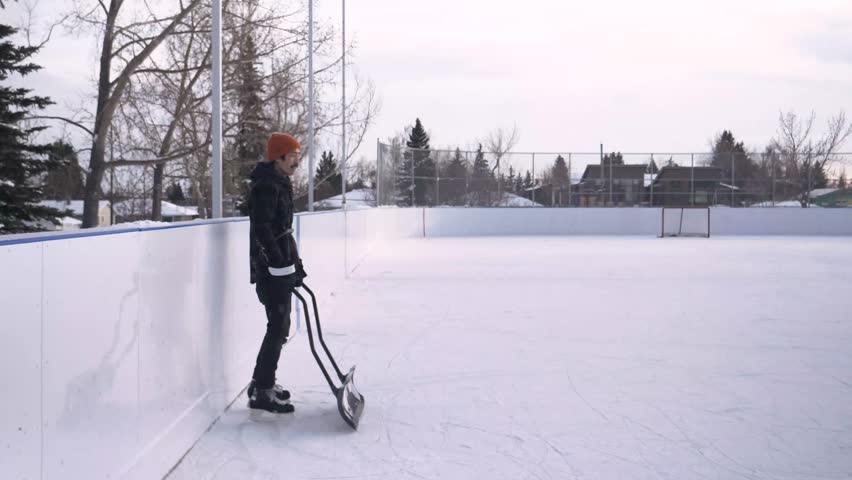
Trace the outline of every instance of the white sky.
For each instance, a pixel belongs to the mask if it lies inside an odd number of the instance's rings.
[[[761,148],[774,134],[780,109],[817,113],[819,125],[840,110],[852,111],[852,2],[836,0],[690,0],[600,1],[592,2],[529,0],[520,3],[489,0],[448,1],[350,0],[347,4],[347,31],[357,43],[355,62],[361,75],[374,79],[384,107],[359,154],[373,157],[375,139],[388,137],[420,117],[432,136],[432,147],[472,145],[495,127],[517,125],[522,133],[518,151],[596,151],[602,141],[607,151],[707,151],[710,138],[727,128],[750,147]],[[93,39],[60,37],[38,59],[46,71],[31,81],[63,104],[79,102],[74,92],[84,92],[95,63]],[[340,1],[322,1],[316,17],[339,22]],[[60,0],[42,0],[41,7],[64,3]]]

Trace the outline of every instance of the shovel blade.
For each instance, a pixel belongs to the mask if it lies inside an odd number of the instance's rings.
[[[343,384],[337,391],[337,399],[340,414],[346,423],[356,431],[364,409],[364,398],[358,391],[354,383],[354,375],[355,367],[353,366],[345,377]]]

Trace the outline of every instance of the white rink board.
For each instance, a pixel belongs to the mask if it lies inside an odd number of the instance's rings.
[[[18,245],[0,246],[0,275],[14,277],[14,282],[6,282],[0,290],[0,305],[2,309],[0,316],[0,357],[4,365],[0,370],[0,385],[4,385],[3,407],[0,414],[0,478],[40,478],[41,472],[41,381],[42,251],[40,243]]]
[[[660,208],[435,208],[426,210],[425,219],[426,237],[467,236],[540,235],[626,235],[659,236],[661,232],[662,217]],[[852,208],[841,209],[751,208],[710,208],[711,235],[852,235]]]
[[[249,280],[249,223],[241,218],[219,222],[194,222],[161,228],[95,229],[73,234],[46,234],[12,237],[0,246],[0,297],[5,310],[0,329],[2,380],[18,394],[9,396],[0,414],[0,478],[161,478],[247,385],[267,319]],[[329,303],[342,284],[346,270],[347,234],[343,211],[296,217],[304,262],[323,304]],[[381,236],[405,235],[396,219],[383,229],[369,228],[375,214],[367,211],[356,223],[353,256],[363,258]]]

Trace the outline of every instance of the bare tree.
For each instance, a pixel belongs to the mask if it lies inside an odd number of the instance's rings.
[[[98,204],[103,177],[107,167],[106,156],[106,145],[113,118],[133,75],[190,12],[201,4],[203,0],[178,0],[176,13],[163,17],[150,12],[150,16],[120,24],[119,15],[126,0],[110,0],[108,4],[100,0],[91,9],[77,9],[76,22],[92,25],[99,29],[102,37],[97,85],[97,100],[89,165],[84,202],[83,228],[93,227],[98,225]]]
[[[492,170],[492,176],[496,172],[498,201],[502,201],[502,180],[500,174],[500,164],[501,160],[506,154],[512,150],[519,140],[520,134],[515,124],[510,131],[501,127],[491,131],[483,142],[487,151],[494,155],[495,159],[495,164]]]
[[[840,111],[837,115],[828,120],[826,130],[822,137],[813,140],[812,135],[816,116],[813,112],[805,119],[800,118],[795,112],[780,112],[777,137],[772,140],[770,147],[778,152],[784,165],[786,177],[799,185],[799,201],[804,208],[810,204],[810,195],[815,186],[825,186],[827,169],[838,160],[836,154],[852,133],[852,126],[846,118],[845,112]]]

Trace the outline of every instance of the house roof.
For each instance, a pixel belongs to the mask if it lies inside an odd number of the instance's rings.
[[[722,170],[717,167],[695,167],[665,166],[660,169],[654,182],[680,180],[690,180],[694,177],[695,181],[721,181]]]
[[[115,211],[117,215],[125,216],[150,212],[152,204],[151,199],[134,199],[116,203],[115,207]],[[190,206],[180,206],[167,201],[161,201],[161,214],[163,218],[180,217],[195,217],[199,215],[198,211],[198,207]]]
[[[71,210],[74,215],[79,216],[83,216],[83,200],[72,200],[68,201],[62,200],[47,200],[39,202],[39,205],[64,211],[65,210]],[[99,200],[99,209],[108,208],[111,202],[104,200]]]
[[[624,179],[643,180],[646,169],[646,165],[612,165],[612,179]],[[599,179],[602,177],[601,166],[599,163],[594,165],[587,165],[580,182],[589,179]],[[610,172],[610,168],[608,165],[604,167],[603,178],[609,178]]]
[[[810,198],[818,198],[827,195],[829,195],[839,190],[838,188],[820,188],[818,189],[814,189],[810,191]]]

